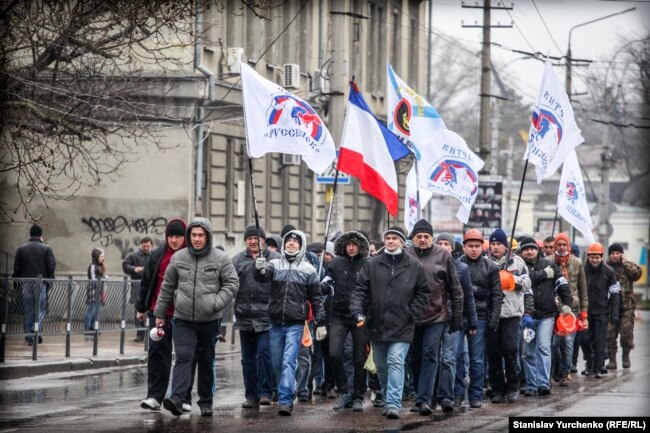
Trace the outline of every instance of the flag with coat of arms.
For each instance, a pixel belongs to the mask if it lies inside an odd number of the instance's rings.
[[[431,193],[453,196],[462,203],[456,216],[462,223],[467,223],[470,211],[478,191],[478,173],[484,165],[483,161],[469,149],[464,139],[454,132],[447,129],[443,120],[435,108],[400,79],[388,64],[387,92],[389,128],[409,146],[415,155],[416,163],[407,177],[405,205],[405,226],[410,231],[417,218],[417,188],[420,192],[420,207],[424,207],[431,197]]]
[[[536,174],[538,183],[553,175],[566,159],[572,149],[574,149],[584,141],[581,132],[576,123],[574,113],[568,97],[557,75],[552,69],[551,62],[547,59],[538,96],[532,116],[532,121],[529,133],[527,148],[524,157],[536,166]]]
[[[586,190],[581,173],[576,151],[572,149],[569,153],[563,165],[559,188],[557,203],[558,213],[574,227],[581,232],[586,241],[590,243],[594,242],[593,232],[593,225],[586,197]]]
[[[312,107],[307,103],[278,85],[262,77],[246,64],[241,62],[242,93],[245,124],[249,156],[256,158],[271,152],[300,155],[310,169],[319,174],[329,168],[336,157],[334,142],[324,123]]]

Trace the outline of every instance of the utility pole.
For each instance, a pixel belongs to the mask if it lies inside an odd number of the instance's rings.
[[[339,143],[341,138],[346,108],[345,93],[347,84],[350,79],[346,50],[347,45],[345,27],[347,20],[347,14],[343,12],[347,10],[348,1],[334,1],[332,5],[334,9],[330,12],[332,31],[331,47],[332,75],[330,76],[329,109],[329,130],[335,143]],[[338,187],[336,193],[330,230],[330,234],[339,230],[344,232],[345,202],[344,188]]]
[[[466,25],[462,24],[463,28],[483,28],[483,37],[481,57],[481,87],[479,96],[481,97],[480,114],[479,144],[478,155],[485,163],[482,173],[490,173],[491,159],[491,107],[490,103],[491,91],[490,81],[491,75],[491,61],[490,57],[491,51],[491,28],[511,28],[513,25],[502,25],[498,22],[497,25],[491,25],[491,10],[513,10],[512,6],[508,7],[504,6],[500,3],[496,6],[491,6],[491,0],[483,0],[483,7],[477,4],[473,6],[462,3],[462,8],[483,9],[483,24]]]
[[[599,240],[606,248],[609,243],[609,238],[612,229],[609,220],[610,192],[609,172],[612,165],[613,159],[611,155],[611,145],[612,123],[614,120],[614,108],[613,106],[614,100],[611,87],[605,88],[605,103],[609,110],[609,121],[605,133],[603,150],[601,154],[601,184],[599,194],[599,220],[597,232]]]

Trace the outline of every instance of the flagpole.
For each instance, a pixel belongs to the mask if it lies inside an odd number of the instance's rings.
[[[251,189],[251,194],[253,202],[255,224],[256,226],[257,239],[258,251],[258,257],[262,257],[263,255],[260,238],[260,229],[258,208],[257,204],[256,195],[256,189],[255,185],[253,168],[252,159],[250,155],[250,143],[248,133],[248,125],[246,121],[246,109],[243,110],[245,131],[246,144],[248,160],[249,174]],[[243,77],[239,76],[242,81],[242,96],[243,94]],[[264,269],[260,272],[264,275]]]
[[[551,236],[555,237],[555,231],[557,215],[558,215],[558,207],[556,206],[555,212],[553,220],[553,223]]]
[[[510,242],[506,253],[506,257],[504,269],[507,269],[508,263],[512,249],[513,242],[515,238],[515,234],[516,226],[520,204],[527,170],[528,164],[528,159],[526,159],[519,191],[515,213],[513,221],[513,225],[510,238]]]
[[[419,180],[419,166],[417,157],[415,157],[415,161],[414,165],[415,167],[416,181],[416,195],[417,209],[416,213],[418,221],[422,219],[422,214],[420,201]]]
[[[332,213],[333,209],[333,205],[335,200],[337,185],[339,173],[338,166],[338,161],[337,163],[337,168],[335,172],[334,182],[333,186],[332,197],[330,201],[327,219],[326,222],[325,235],[324,239],[323,252],[321,255],[319,262],[318,277],[320,278],[325,252],[327,245]]]

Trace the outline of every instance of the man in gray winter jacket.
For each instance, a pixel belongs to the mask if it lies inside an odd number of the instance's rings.
[[[169,396],[162,402],[165,408],[177,416],[182,415],[182,405],[191,380],[192,363],[196,352],[198,375],[198,403],[202,416],[212,416],[213,397],[215,385],[214,361],[216,340],[224,310],[237,293],[239,286],[239,281],[236,271],[227,255],[213,246],[212,226],[207,218],[194,218],[187,227],[186,234],[187,247],[174,254],[166,271],[160,294],[154,312],[157,326],[164,326],[167,308],[170,302],[174,301],[174,330],[173,339],[176,355],[176,359]]]

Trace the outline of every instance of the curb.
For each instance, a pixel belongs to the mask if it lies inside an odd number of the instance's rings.
[[[10,380],[38,376],[51,373],[55,373],[76,371],[134,365],[145,364],[147,359],[146,355],[141,356],[124,357],[114,358],[110,357],[96,358],[75,358],[67,360],[36,362],[26,364],[4,365],[0,366],[0,380]]]

